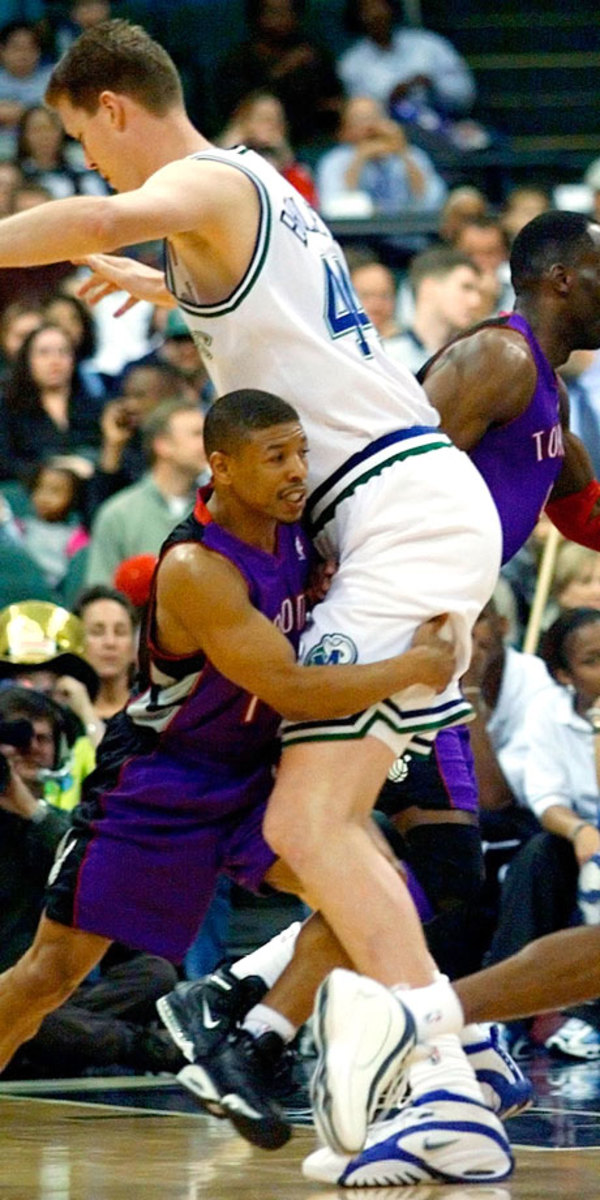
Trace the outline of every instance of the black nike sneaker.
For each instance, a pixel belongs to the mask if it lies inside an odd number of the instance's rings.
[[[262,999],[267,989],[265,982],[258,976],[249,976],[239,980],[227,967],[220,968],[198,980],[180,983],[170,992],[158,1000],[156,1005],[159,1016],[181,1053],[191,1062],[211,1054],[249,1010]]]
[[[285,1049],[285,1044],[276,1032],[269,1031],[256,1038],[242,1028],[233,1032],[207,1055],[184,1067],[176,1077],[206,1111],[217,1116],[228,1117],[242,1137],[261,1148],[274,1150],[284,1145],[291,1135],[291,1127],[282,1109],[270,1096],[273,1078]]]

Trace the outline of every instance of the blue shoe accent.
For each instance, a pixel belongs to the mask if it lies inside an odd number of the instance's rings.
[[[476,1042],[462,1042],[463,1048],[482,1088],[485,1101],[497,1116],[505,1120],[522,1112],[531,1105],[534,1095],[532,1082],[525,1077],[517,1064],[502,1044],[500,1033],[498,1026],[494,1025],[489,1028],[489,1035]]]

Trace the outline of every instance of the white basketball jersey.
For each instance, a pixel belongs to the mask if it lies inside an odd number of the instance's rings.
[[[352,287],[343,253],[324,223],[297,191],[259,154],[241,147],[231,150],[212,150],[194,155],[201,170],[203,160],[230,164],[251,178],[260,200],[260,218],[254,254],[243,278],[228,299],[207,306],[196,295],[194,281],[167,244],[167,284],[180,306],[218,395],[241,388],[257,388],[277,394],[296,407],[308,438],[311,490],[335,473],[349,458],[391,432],[417,426],[436,427],[440,419],[410,371],[389,360]]]

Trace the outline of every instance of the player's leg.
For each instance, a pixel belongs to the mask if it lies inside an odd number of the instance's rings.
[[[110,939],[59,924],[42,915],[33,944],[16,964],[0,976],[0,1071],[4,1068],[20,1045],[36,1033],[44,1017],[65,1001],[103,956],[110,944]]]
[[[533,941],[516,954],[493,966],[456,981],[453,985],[459,997],[467,1021],[509,1020],[523,1018],[597,998],[600,994],[600,927],[583,926],[563,930]]]

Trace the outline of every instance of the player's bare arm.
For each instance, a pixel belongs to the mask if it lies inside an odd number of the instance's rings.
[[[483,329],[451,345],[432,365],[423,383],[427,395],[440,414],[442,428],[459,448],[468,452],[476,446],[490,427],[506,424],[519,416],[530,403],[536,384],[536,369],[525,340],[513,330],[495,327]]]
[[[187,544],[171,549],[160,566],[157,591],[157,623],[160,634],[160,648],[167,653],[183,655],[202,650],[220,672],[242,688],[257,696],[290,720],[323,719],[351,714],[417,682],[441,691],[451,679],[455,666],[453,645],[437,634],[437,623],[430,623],[420,643],[398,656],[374,664],[305,667],[297,663],[291,645],[276,627],[250,603],[245,582],[235,567],[223,557],[200,546]]]
[[[569,405],[567,389],[562,379],[559,384],[560,390],[560,414],[563,433],[564,453],[563,467],[552,491],[550,499],[555,500],[580,492],[595,478],[592,464],[587,449],[578,437],[568,428],[569,420]],[[592,511],[597,516],[600,512],[600,500]]]
[[[251,257],[258,218],[258,199],[251,183],[241,172],[222,164],[186,160],[168,164],[157,171],[140,187],[114,196],[80,196],[51,201],[37,209],[0,220],[0,267],[42,265],[67,259],[79,260],[88,255],[110,253],[126,245],[163,238],[172,240],[192,269],[197,286],[226,292],[236,285]],[[140,271],[132,264],[129,284],[134,294],[137,281],[141,280],[146,299],[149,281],[158,288],[160,272],[149,276],[147,267]]]

